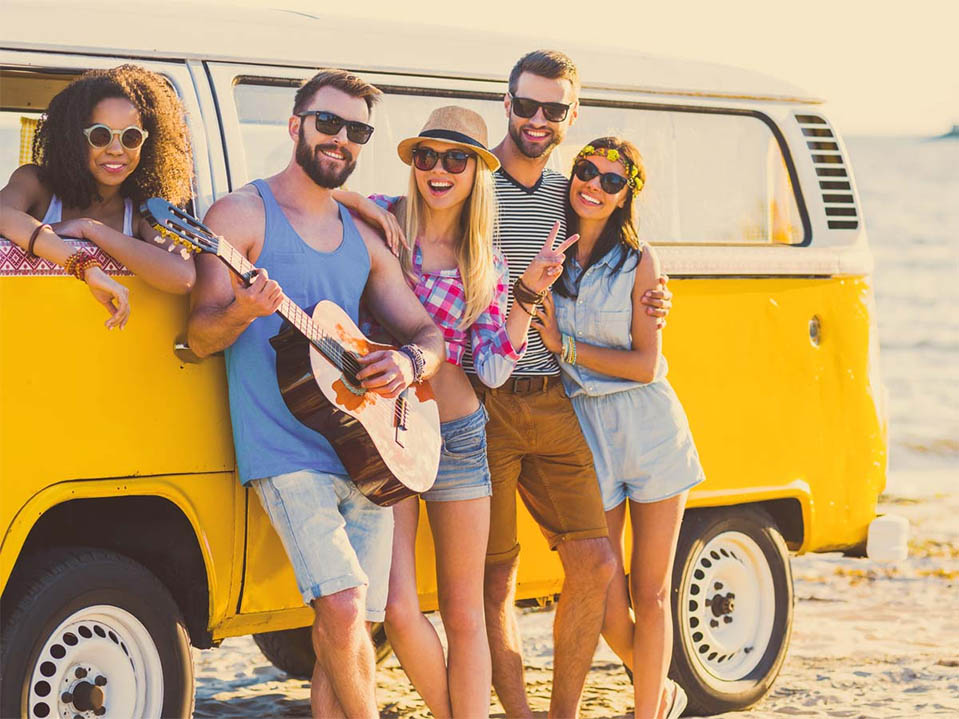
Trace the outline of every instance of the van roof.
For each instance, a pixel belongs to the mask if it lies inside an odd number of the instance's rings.
[[[137,0],[99,4],[84,1],[65,3],[60,0],[5,0],[0,44],[3,48],[41,50],[127,57],[214,60],[218,61],[320,67],[332,63],[355,71],[429,75],[491,81],[504,81],[517,58],[543,42],[517,35],[473,31],[437,32],[437,26],[351,19],[284,9],[237,8],[183,3],[143,4]],[[822,102],[800,88],[756,72],[711,63],[674,59],[630,52],[569,45],[561,48],[576,60],[584,88],[625,89],[652,94],[756,99],[808,103]],[[77,27],[94,27],[93,32],[78,34]]]

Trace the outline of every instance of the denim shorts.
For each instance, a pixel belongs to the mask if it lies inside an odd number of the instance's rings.
[[[306,605],[315,599],[354,587],[366,586],[367,621],[384,621],[392,551],[393,514],[391,509],[378,506],[363,496],[347,476],[309,470],[295,472],[254,480],[252,484],[266,513],[283,544],[294,570],[299,589]]]
[[[486,424],[489,416],[481,404],[475,412],[464,417],[441,423],[442,448],[437,477],[431,489],[421,496],[427,501],[457,501],[488,497],[493,492],[487,458]]]

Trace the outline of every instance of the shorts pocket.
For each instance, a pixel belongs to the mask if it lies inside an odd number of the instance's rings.
[[[458,458],[471,458],[481,456],[485,454],[487,447],[485,427],[481,425],[477,427],[471,427],[465,430],[443,438],[442,453],[448,456]]]

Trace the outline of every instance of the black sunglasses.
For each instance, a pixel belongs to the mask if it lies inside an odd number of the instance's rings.
[[[580,180],[584,182],[588,182],[599,175],[600,179],[600,187],[606,194],[615,195],[628,185],[627,177],[611,172],[601,174],[599,170],[591,161],[583,160],[576,164],[573,171],[575,176]]]
[[[412,150],[413,165],[422,172],[432,170],[436,165],[438,160],[442,160],[442,166],[448,173],[459,174],[465,170],[470,158],[476,156],[472,153],[454,149],[440,153],[428,147],[417,147]]]
[[[327,135],[334,136],[338,134],[341,128],[346,125],[347,137],[351,142],[362,144],[368,142],[374,130],[373,126],[357,121],[348,121],[331,112],[315,110],[296,114],[299,118],[314,115],[316,130]]]
[[[511,104],[512,110],[518,117],[525,118],[530,118],[534,116],[540,108],[542,108],[545,119],[551,122],[561,122],[566,118],[571,105],[557,102],[541,102],[528,98],[519,97],[511,95],[512,100]]]

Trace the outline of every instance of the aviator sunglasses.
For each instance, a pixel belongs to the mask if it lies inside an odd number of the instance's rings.
[[[129,150],[136,150],[142,146],[149,134],[146,130],[136,126],[130,126],[121,130],[115,130],[104,124],[98,123],[82,130],[90,145],[95,148],[105,148],[111,144],[115,136],[119,136],[122,146]]]
[[[314,116],[316,130],[327,135],[334,136],[338,134],[341,128],[345,125],[349,141],[359,144],[366,144],[375,130],[373,126],[357,121],[347,121],[335,114],[327,111],[314,110],[296,114],[299,117]]]
[[[526,119],[534,117],[538,110],[542,107],[545,120],[552,122],[562,122],[566,118],[571,105],[557,102],[541,102],[528,98],[519,97],[511,95],[512,100],[511,105],[513,113],[517,116]]]
[[[621,191],[628,183],[627,177],[611,172],[600,173],[599,169],[591,162],[587,160],[582,160],[574,166],[574,174],[580,181],[587,182],[598,176],[600,177],[600,187],[607,194],[614,195]]]
[[[428,147],[417,147],[412,150],[413,163],[416,168],[422,171],[432,170],[436,165],[438,160],[442,160],[442,166],[448,173],[459,174],[465,170],[469,159],[474,156],[473,153],[453,149],[440,153]]]

